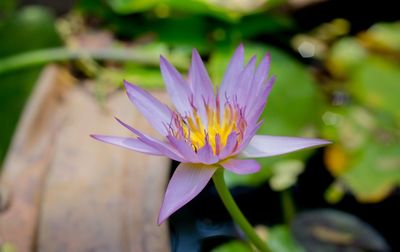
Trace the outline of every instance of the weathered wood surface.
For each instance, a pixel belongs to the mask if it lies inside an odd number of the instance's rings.
[[[0,242],[11,244],[20,252],[29,251],[147,251],[155,252],[170,251],[167,225],[157,226],[156,221],[158,212],[168,175],[170,162],[166,158],[148,156],[98,142],[90,138],[88,134],[95,133],[128,136],[128,132],[115,122],[113,115],[120,118],[149,134],[154,134],[149,125],[132,105],[122,91],[110,94],[102,107],[90,91],[90,84],[77,84],[65,70],[52,66],[45,70],[26,108],[5,163],[0,180],[1,201],[0,218]],[[165,101],[166,95],[161,92],[152,93]]]

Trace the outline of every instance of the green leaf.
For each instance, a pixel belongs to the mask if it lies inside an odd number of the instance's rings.
[[[359,37],[370,45],[376,48],[387,51],[395,51],[400,52],[400,23],[395,22],[393,23],[379,23],[375,24],[366,32]]]
[[[1,50],[0,53],[0,57],[2,57],[35,49],[50,47],[61,44],[61,41],[54,27],[55,17],[50,13],[48,9],[41,7],[25,7],[15,14],[15,16],[9,19],[4,25],[0,27],[0,38],[1,36],[0,45]]]
[[[207,31],[207,24],[206,20],[198,16],[191,15],[193,16],[173,17],[166,19],[161,19],[156,21],[153,27],[153,31],[157,33],[159,37],[159,40],[171,46],[183,46],[189,49],[195,48],[201,51],[205,50],[208,44]]]
[[[366,106],[378,110],[385,111],[396,117],[399,123],[400,123],[400,100],[398,95],[400,92],[400,64],[392,62],[386,59],[371,56],[362,62],[355,72],[353,73],[349,82],[349,87],[351,92],[354,96],[357,99]]]
[[[161,2],[157,0],[142,0],[144,1],[136,0],[110,0],[108,1],[110,5],[116,12],[125,14],[127,13],[131,13],[143,11],[146,11],[156,6],[156,5]]]
[[[128,14],[154,10],[155,14],[164,17],[169,15],[169,12],[176,11],[181,13],[198,14],[217,17],[218,18],[225,21],[234,22],[238,21],[242,16],[263,11],[264,10],[277,6],[285,2],[285,0],[275,0],[260,2],[255,2],[251,0],[235,1],[226,3],[224,2],[215,2],[203,0],[194,1],[180,0],[167,0],[163,1],[153,0],[107,0],[109,4],[114,11],[120,14]]]
[[[268,239],[267,243],[272,252],[306,252],[296,242],[293,238],[291,233],[288,227],[283,225],[277,225],[267,230]],[[231,241],[224,244],[212,250],[212,252],[252,252],[254,251],[250,245],[242,241],[234,240],[236,241]],[[266,228],[261,227],[264,231]]]
[[[4,21],[4,19],[7,19],[15,10],[17,6],[16,0],[4,0],[0,1],[0,27]]]
[[[352,73],[368,55],[367,51],[356,38],[350,37],[346,37],[334,43],[328,55],[327,59],[326,64],[331,73],[335,76],[339,78],[343,78]]]
[[[271,38],[275,34],[281,32],[286,32],[292,30],[294,27],[294,21],[287,16],[272,14],[261,13],[252,15],[244,16],[239,23],[234,23],[228,27],[227,32],[230,36],[229,37],[234,40],[239,39],[240,41],[262,35],[271,36]],[[280,33],[280,38],[287,40]]]
[[[358,200],[366,202],[376,202],[381,200],[389,194],[396,186],[400,184],[400,148],[397,146],[400,141],[400,137],[397,131],[398,127],[394,121],[378,113],[374,113],[361,106],[352,105],[348,107],[343,107],[340,109],[331,109],[326,114],[336,118],[334,124],[326,125],[325,132],[329,139],[334,139],[335,145],[329,146],[325,154],[325,159],[328,169],[346,189],[351,191],[355,195]],[[339,191],[343,189],[336,186],[340,183],[336,182],[330,192]]]
[[[361,151],[357,157],[350,161],[351,168],[341,176],[344,181],[359,200],[365,202],[378,202],[387,196],[395,187],[400,185],[400,149],[398,144],[381,144],[373,143],[365,146]]]
[[[184,13],[202,14],[206,14],[213,15],[220,18],[228,20],[233,20],[239,18],[240,14],[236,12],[230,12],[224,11],[222,7],[214,6],[204,1],[196,1],[174,0],[168,0],[161,2],[157,0],[145,0],[141,1],[137,0],[108,0],[108,2],[115,12],[122,14],[127,14],[140,12],[153,10],[154,9],[157,14],[157,9],[164,9],[164,12],[170,13],[171,9],[186,12]]]
[[[275,252],[306,252],[303,248],[299,246],[293,238],[291,233],[288,227],[283,225],[279,225],[271,228],[268,233],[269,237],[268,240],[268,244],[272,251]]]
[[[250,246],[242,241],[231,241],[219,246],[218,247],[213,249],[212,252],[249,252],[253,252],[253,251]]]

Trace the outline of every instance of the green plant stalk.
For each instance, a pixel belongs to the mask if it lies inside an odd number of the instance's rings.
[[[0,60],[0,74],[22,68],[46,64],[50,62],[80,59],[89,58],[98,60],[128,61],[157,66],[159,60],[158,55],[152,54],[138,50],[121,48],[90,49],[71,49],[62,47],[60,48],[50,48],[26,52],[8,57]],[[178,67],[184,67],[182,62],[173,62]]]
[[[228,188],[225,183],[224,178],[224,169],[218,168],[213,177],[213,181],[220,197],[223,203],[233,219],[236,223],[242,230],[246,236],[257,248],[259,250],[262,252],[272,252],[268,247],[266,242],[261,239],[256,233],[251,225],[242,213],[237,205],[234,200]]]
[[[296,212],[295,206],[293,200],[292,191],[291,193],[290,189],[285,189],[287,190],[281,191],[281,202],[283,210],[285,222],[288,225],[290,225]]]

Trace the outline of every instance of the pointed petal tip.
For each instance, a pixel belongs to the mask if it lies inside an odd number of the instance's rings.
[[[163,55],[160,55],[159,59],[160,57],[160,62],[166,62],[167,61],[165,57]]]
[[[269,68],[271,61],[271,54],[268,50],[268,52],[266,52],[264,58],[262,59],[266,61],[265,62],[268,68]]]
[[[192,164],[186,163],[181,163],[177,168],[171,178],[168,184],[167,188],[160,211],[157,223],[161,224],[174,213],[190,201],[200,193],[209,182],[217,167],[207,166],[202,167],[196,166]]]
[[[200,55],[196,48],[193,48],[192,53],[192,65],[197,66],[195,67],[200,68],[202,64],[204,64]]]
[[[241,156],[246,158],[250,158],[267,157],[280,155],[289,153],[305,149],[321,147],[331,143],[330,141],[322,139],[314,138],[305,138],[293,137],[279,136],[259,135],[255,135],[245,149],[241,152]]]
[[[171,70],[173,72],[175,70],[171,63],[162,55],[160,55],[160,69],[163,76],[166,74],[171,74]],[[166,83],[168,82],[164,79],[164,80]]]
[[[118,117],[114,116],[114,119],[119,123],[123,125],[126,125],[126,123],[125,123],[120,119]]]
[[[140,137],[140,136],[144,136],[143,135],[142,133],[131,126],[127,124],[115,116],[114,115],[114,119],[120,124],[129,130],[136,135]]]
[[[244,47],[243,43],[240,43],[236,48],[234,52],[233,57],[235,56],[244,57]]]
[[[124,78],[123,83],[126,89],[127,88],[132,86],[134,86],[130,83],[125,79]]]
[[[171,211],[167,212],[165,206],[164,201],[163,204],[161,207],[158,218],[157,219],[157,223],[158,225],[162,225],[176,210],[179,210],[177,209],[173,211]]]
[[[160,68],[162,69],[167,68],[165,69],[173,68],[172,64],[162,55],[160,55]]]
[[[199,53],[197,49],[195,48],[193,48],[192,51],[192,58],[194,55],[198,55],[199,57]]]
[[[89,136],[94,139],[101,142],[105,143],[109,143],[113,144],[112,142],[112,138],[114,137],[105,135],[94,134],[90,134]],[[111,138],[111,142],[110,140]]]
[[[129,93],[135,90],[138,90],[139,88],[139,87],[132,83],[131,83],[128,81],[124,79],[123,82],[126,92]]]
[[[333,144],[333,141],[323,139],[319,139],[321,143],[321,146],[330,145],[328,144]]]
[[[98,140],[97,137],[99,135],[93,134],[88,135],[92,138],[96,139],[97,140]]]
[[[255,64],[256,60],[257,60],[257,56],[255,55],[253,55],[250,59],[248,64],[250,65],[251,64]]]
[[[165,216],[162,217],[161,213],[160,213],[157,220],[157,225],[159,226],[163,224],[166,220],[168,217],[163,217]]]
[[[89,136],[94,139],[102,142],[106,142],[106,139],[108,136],[96,134],[90,134]]]
[[[277,77],[274,75],[272,75],[268,80],[266,85],[271,87],[271,89],[273,85],[274,87]]]
[[[90,134],[89,136],[94,139],[105,143],[110,143],[109,139],[114,137],[106,135],[93,134]]]
[[[240,55],[242,57],[244,57],[244,46],[242,42],[236,49],[235,52],[235,54]]]

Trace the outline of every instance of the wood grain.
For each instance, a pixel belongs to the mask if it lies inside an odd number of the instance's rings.
[[[75,83],[65,71],[53,66],[46,69],[25,111],[6,162],[0,183],[12,192],[8,208],[0,212],[0,240],[9,242],[21,251],[170,251],[167,225],[157,226],[156,221],[162,197],[168,177],[170,162],[164,158],[145,155],[95,141],[88,135],[93,133],[126,136],[130,134],[114,120],[112,116],[117,116],[146,133],[154,134],[150,126],[130,103],[123,91],[118,91],[108,97],[102,106],[91,93],[93,83]],[[154,95],[163,100],[167,99],[164,92],[153,92]]]

